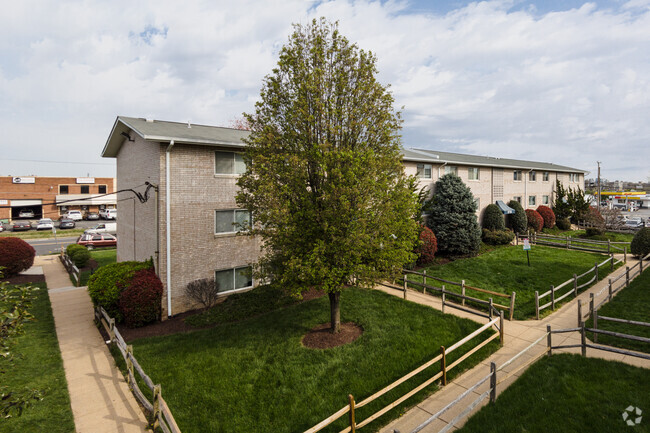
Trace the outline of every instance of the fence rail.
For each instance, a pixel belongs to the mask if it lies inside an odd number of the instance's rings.
[[[69,274],[73,277],[76,287],[80,286],[80,271],[74,264],[70,258],[65,251],[63,247],[61,247],[60,259]]]
[[[330,416],[303,433],[316,433],[348,413],[349,425],[339,433],[355,432],[383,415],[387,412],[430,385],[439,379],[444,387],[447,383],[447,373],[473,354],[495,339],[500,338],[501,345],[503,345],[503,329],[504,323],[503,312],[499,316],[485,324],[478,329],[452,345],[448,349],[441,345],[440,354],[377,392],[356,404],[353,395],[348,396],[348,404]],[[372,402],[428,368],[439,363],[440,370],[424,382],[360,422],[356,423],[355,414],[356,410]],[[474,338],[495,326],[499,331],[475,346],[455,361],[447,365],[447,357],[451,353],[467,343]]]
[[[502,293],[479,288],[467,285],[463,279],[461,282],[455,282],[432,276],[427,274],[426,270],[422,272],[403,270],[402,284],[403,283],[405,297],[408,284],[414,285],[423,289],[423,293],[427,295],[427,290],[440,294],[442,298],[442,312],[446,306],[491,319],[493,315],[498,315],[500,310],[508,312],[508,319],[513,320],[516,296],[516,291],[509,294]],[[481,293],[509,300],[506,305],[493,302],[492,298],[485,300],[467,295],[467,291]],[[475,311],[464,308],[467,301],[487,307],[488,314],[482,314]],[[433,285],[427,284],[428,279],[460,287],[460,294],[446,289],[444,285],[437,287]],[[408,275],[415,275],[421,277],[422,282],[417,281],[412,279],[408,280]],[[448,297],[459,300],[461,302],[449,302]]]
[[[519,244],[519,240],[528,238],[532,244],[541,245],[592,252],[608,254],[626,254],[630,247],[630,242],[611,241],[609,240],[605,241],[577,238],[566,236],[562,237],[540,233],[530,232],[527,234],[516,234],[516,243]]]
[[[115,320],[109,316],[110,315],[100,306],[95,308],[95,317],[104,327],[110,338],[109,342],[114,344],[119,350],[126,364],[128,373],[127,380],[129,387],[138,401],[151,416],[153,426],[154,430],[159,427],[164,433],[181,433],[181,432],[167,404],[161,394],[161,386],[155,384],[145,372],[133,354],[133,346],[127,345],[115,324]],[[135,374],[136,372],[153,395],[152,402],[145,396],[138,384]]]

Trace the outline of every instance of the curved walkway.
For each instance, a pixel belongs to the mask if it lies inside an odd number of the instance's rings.
[[[68,387],[75,425],[77,433],[107,433],[111,432],[128,433],[140,433],[145,431],[147,424],[145,418],[100,334],[95,326],[92,303],[85,287],[73,287],[66,271],[57,256],[37,256],[34,265],[43,268],[50,298]]]
[[[589,293],[596,293],[608,284],[605,278],[542,320],[504,321],[504,346],[485,360],[460,376],[380,430],[381,433],[392,433],[396,430],[402,433],[408,433],[455,399],[478,381],[490,373],[490,363],[494,362],[498,367],[544,335],[548,324],[553,329],[576,328],[578,319],[577,299],[582,300],[583,307],[589,304]],[[542,353],[548,347],[545,338],[529,351],[499,373],[503,378],[514,371],[513,375],[497,385],[497,395],[517,379],[527,368],[527,364]],[[488,382],[475,390],[421,431],[424,433],[437,432],[443,428],[475,399],[489,388]],[[622,362],[641,367],[650,368],[649,360],[613,353],[588,349],[587,356]],[[407,296],[410,301],[429,306],[441,310],[441,299],[409,290]],[[552,334],[552,346],[561,345],[580,344],[580,335],[576,332],[564,334]],[[477,316],[451,308],[446,308],[449,313],[475,321],[480,320]],[[376,286],[377,289],[396,296],[403,297],[403,291],[382,286]],[[625,267],[621,267],[609,275],[613,278],[625,272]],[[552,352],[581,353],[580,348],[574,349],[556,350]],[[486,398],[481,405],[473,410],[469,417],[490,400]],[[637,262],[628,258],[628,266]],[[456,424],[460,427],[464,424],[465,419]]]

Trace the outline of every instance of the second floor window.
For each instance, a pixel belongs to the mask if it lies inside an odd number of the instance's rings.
[[[431,179],[432,177],[432,165],[430,164],[417,164],[417,176],[418,178],[427,179]]]
[[[241,153],[216,151],[215,154],[215,174],[242,174],[247,170]]]
[[[445,174],[450,174],[458,175],[458,170],[457,166],[452,166],[449,165],[445,166]]]
[[[480,176],[478,167],[472,167],[468,168],[468,179],[471,180],[479,180],[479,176]]]
[[[80,187],[81,193],[82,194],[89,194],[89,186],[87,185],[83,185]]]
[[[543,181],[549,181],[549,172],[545,171],[547,172],[543,172]]]
[[[536,172],[534,171],[530,171],[529,174],[529,181],[533,182],[536,181]]]
[[[99,185],[98,188],[98,193],[101,194],[106,194],[107,192],[107,186],[105,185]]]
[[[240,209],[234,209],[232,210],[221,210],[215,211],[215,233],[219,234],[222,233],[234,233],[238,232],[243,228],[251,224],[251,220],[249,211]]]
[[[517,170],[513,171],[513,180],[516,181],[521,181],[522,179],[522,171],[520,170]]]
[[[59,188],[59,194],[63,195],[65,194],[69,194],[69,189],[68,185],[60,185]]]

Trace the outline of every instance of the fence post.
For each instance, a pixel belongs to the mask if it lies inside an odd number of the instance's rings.
[[[154,385],[153,396],[153,416],[154,420],[153,424],[154,430],[159,428],[160,408],[160,401],[159,401],[161,394],[161,385]]]
[[[492,317],[493,311],[493,299],[491,298],[489,298],[489,319],[491,322],[493,315]]]
[[[624,246],[624,262],[627,263],[627,246]]]
[[[131,380],[132,376],[135,380],[135,376],[133,370],[133,364],[131,359],[128,355],[133,353],[133,346],[131,345],[127,345],[126,352],[126,365],[128,372],[127,378],[127,382],[132,391],[134,384]]]
[[[644,272],[643,271],[643,256],[641,255],[639,263],[640,269],[640,273]]]
[[[577,274],[573,274],[573,278],[574,296],[577,297],[578,295]]]
[[[570,236],[566,235],[566,249],[569,249],[569,237]]]
[[[510,305],[509,320],[511,321],[513,320],[514,308],[515,304],[516,292],[512,292],[511,296]]]
[[[578,313],[578,326],[580,326],[580,322],[582,321],[582,300],[578,299],[578,305],[577,303]]]
[[[115,319],[113,318],[109,318],[109,335],[111,343],[113,343],[115,339],[115,334],[114,330],[115,326]]]
[[[555,292],[554,287],[555,286],[551,285],[550,293],[551,297],[551,306],[552,310],[555,310]]]
[[[427,284],[426,270],[427,269],[423,270],[423,293],[426,294],[426,289],[425,285]]]
[[[463,297],[464,297],[466,293],[465,290],[465,280],[461,280],[461,293]],[[466,299],[462,298],[462,305],[465,306],[465,300]]]
[[[629,287],[630,280],[629,273],[630,268],[626,266],[626,287]]]
[[[406,301],[407,297],[407,275],[405,272],[403,280],[404,283],[403,286],[403,296]]]
[[[496,375],[497,371],[496,369],[496,365],[493,361],[490,364],[491,375],[490,380],[490,385],[491,389],[490,394],[490,402],[494,403],[496,400],[496,392],[497,380]]]
[[[551,356],[552,354],[552,341],[551,326],[549,325],[547,325],[547,342],[548,352],[548,356]]]
[[[594,280],[597,282],[599,278],[599,273],[598,264],[599,263],[595,262],[594,269],[596,279]]]
[[[356,429],[355,416],[355,403],[354,398],[350,393],[348,397],[350,409],[349,414],[350,429],[351,433],[355,433]]]
[[[607,253],[610,254],[611,248],[611,242],[609,238],[607,241]]]
[[[536,320],[539,320],[539,298],[538,291],[535,291],[535,304],[536,316]]]
[[[594,294],[592,293],[590,293],[590,301],[589,308],[590,314],[593,314],[594,308],[595,307]]]
[[[592,310],[593,326],[594,329],[598,329],[597,326],[597,308],[594,308],[593,312]],[[593,333],[593,339],[594,343],[598,343],[598,335],[597,333]]]
[[[586,357],[586,342],[585,327],[585,323],[581,322],[580,326],[581,330],[581,353],[583,357]]]
[[[441,311],[444,315],[445,307],[445,287],[446,286],[442,285],[442,297],[441,295],[442,301]]]
[[[441,345],[441,349],[440,347],[442,357],[441,360],[442,382],[443,387],[447,384],[446,369],[446,356],[445,347]]]
[[[608,283],[608,289],[609,297],[609,301],[611,301],[612,297],[613,290],[612,287],[612,280],[613,279],[609,278]]]
[[[502,348],[504,344],[504,314],[503,310],[500,311],[499,322],[500,344]]]

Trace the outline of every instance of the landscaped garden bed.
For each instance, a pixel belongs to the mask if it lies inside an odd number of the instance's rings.
[[[557,286],[569,279],[575,274],[579,275],[592,268],[596,262],[600,263],[607,257],[600,254],[533,245],[530,255],[530,267],[528,263],[526,253],[521,246],[509,246],[497,248],[475,257],[456,260],[442,264],[435,264],[426,268],[427,275],[455,282],[465,281],[466,285],[509,295],[516,291],[514,319],[526,319],[535,317],[535,291],[542,293],[548,291],[551,285]],[[612,268],[607,265],[599,268],[599,279],[604,279]],[[489,298],[490,294],[476,293],[468,291],[468,295],[485,300]],[[428,278],[426,283],[438,287],[445,283]],[[460,287],[447,284],[444,288],[460,293]],[[588,274],[577,282],[581,284],[591,278]],[[421,282],[421,277],[414,276],[413,280]],[[413,284],[412,289],[422,290]],[[494,302],[500,302],[495,297]]]
[[[644,415],[639,425],[630,427],[622,416],[629,406],[642,408],[644,412],[650,407],[650,370],[616,362],[593,358],[584,358],[578,355],[559,354],[548,357],[544,357],[533,365],[498,397],[495,403],[484,407],[467,421],[461,431],[465,433],[474,432],[486,433],[507,432],[633,432],[650,431],[649,424]],[[638,415],[629,413],[627,419],[635,420]]]
[[[377,291],[349,288],[342,292],[342,321],[355,323],[363,332],[351,343],[328,349],[309,349],[302,344],[303,337],[313,329],[329,321],[329,308],[327,296],[287,306],[281,301],[278,309],[265,313],[250,307],[255,301],[245,301],[239,314],[232,305],[227,316],[235,323],[224,323],[210,328],[189,333],[132,340],[135,356],[155,383],[161,383],[165,398],[182,431],[209,432],[300,432],[308,429],[347,404],[350,393],[359,401],[369,396],[438,355],[442,346],[448,347],[479,328],[477,323],[449,315]],[[387,394],[356,412],[358,422],[406,393],[439,371],[441,365],[437,363]],[[367,427],[371,431],[398,415],[436,389],[435,383]],[[470,357],[448,376],[449,380],[466,368],[470,368],[499,347],[495,340]],[[492,334],[482,334],[447,357],[448,365]],[[344,417],[323,431],[338,432],[348,424]],[[256,316],[246,320],[243,312],[251,313]]]

